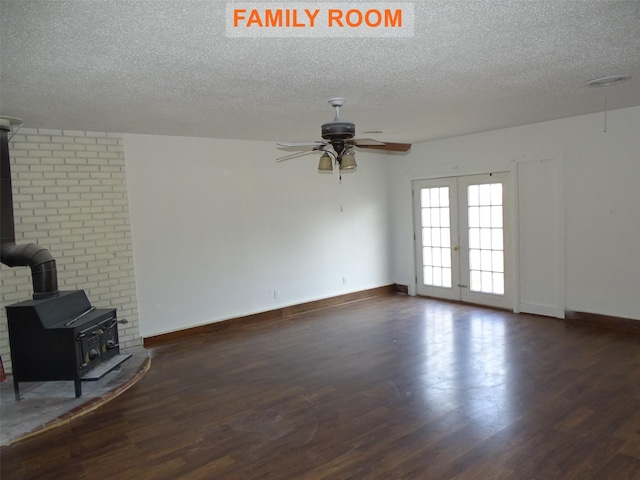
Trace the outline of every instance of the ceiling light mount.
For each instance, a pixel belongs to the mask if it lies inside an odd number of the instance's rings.
[[[23,120],[19,118],[7,116],[0,116],[0,129],[1,129],[7,132],[12,132],[8,136],[8,140],[10,140],[24,124]]]
[[[632,75],[622,74],[612,75],[593,79],[588,81],[585,85],[592,87],[606,87],[616,85],[626,81],[630,79]]]
[[[16,126],[21,125],[24,123],[21,119],[15,117],[5,116],[0,116],[0,125],[6,127],[12,128]]]
[[[609,87],[620,84],[630,79],[632,75],[624,74],[618,74],[616,75],[611,75],[590,80],[585,84],[590,87]],[[607,131],[607,90],[606,88],[602,91],[604,91],[604,106],[603,111],[604,117],[604,126],[603,130],[605,134]]]

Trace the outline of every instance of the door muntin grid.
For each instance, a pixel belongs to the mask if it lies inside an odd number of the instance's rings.
[[[445,186],[425,188],[420,189],[421,246],[422,252],[423,285],[447,288],[452,288],[451,232],[450,219],[450,188]]]
[[[505,281],[503,215],[503,183],[485,183],[467,185],[467,215],[469,270],[469,291],[500,295],[505,295]]]
[[[510,177],[506,172],[417,180],[413,181],[416,275],[416,294],[439,298],[457,300],[502,308],[509,308],[512,296],[510,261],[511,230],[510,217]]]

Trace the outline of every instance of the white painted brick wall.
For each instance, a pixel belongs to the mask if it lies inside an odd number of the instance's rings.
[[[99,308],[116,307],[119,320],[127,319],[128,323],[118,325],[121,349],[141,345],[138,317],[123,147],[121,137],[111,133],[22,128],[10,140],[10,148],[16,239],[16,243],[36,243],[48,249],[56,259],[59,290],[84,289],[92,304]],[[10,354],[5,306],[31,297],[33,293],[30,267],[9,267],[0,264],[1,295],[0,328],[0,353],[6,371],[11,372]]]

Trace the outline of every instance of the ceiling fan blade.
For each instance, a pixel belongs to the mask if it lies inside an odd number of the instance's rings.
[[[302,152],[299,152],[282,157],[276,159],[276,163],[278,163],[289,160],[306,155],[314,153],[321,151],[320,149],[316,148],[314,148],[314,149]]]
[[[386,142],[381,145],[356,145],[360,148],[376,149],[390,151],[406,152],[410,150],[412,144],[402,143],[396,143]]]
[[[351,139],[346,141],[345,143],[348,143],[357,146],[381,146],[385,145],[385,142],[380,141],[366,138],[367,139]]]
[[[327,144],[327,142],[321,141],[312,141],[310,142],[279,142],[275,143],[279,146],[284,147],[302,147],[319,146],[323,146]]]

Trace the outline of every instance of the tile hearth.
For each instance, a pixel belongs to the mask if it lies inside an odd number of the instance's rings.
[[[143,377],[150,365],[150,359],[147,350],[140,346],[124,350],[120,353],[132,355],[117,370],[113,370],[97,381],[84,381],[82,385],[83,397],[75,398],[74,381],[28,382],[20,382],[21,401],[15,401],[12,376],[8,375],[5,381],[0,384],[0,446],[7,445],[67,422],[76,417],[91,411],[115,397]]]

